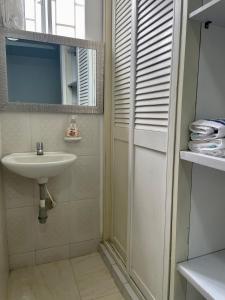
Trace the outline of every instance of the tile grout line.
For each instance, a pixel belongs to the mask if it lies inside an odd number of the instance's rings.
[[[75,286],[76,286],[79,296],[80,300],[82,300],[82,299],[79,286],[77,282],[76,276],[74,271],[72,263],[72,259],[69,258],[69,260],[68,258],[69,262],[72,272]]]
[[[31,253],[41,251],[53,249],[67,246],[76,245],[88,242],[91,242],[99,240],[99,238],[93,238],[95,239],[90,239],[77,242],[71,242],[64,244],[59,244],[54,246],[43,248],[39,248],[24,252],[10,253],[10,256],[22,255]],[[75,258],[84,256],[89,255],[95,252],[91,252],[83,255],[71,257],[69,258]],[[62,260],[61,258],[60,260],[56,260],[58,261]],[[54,262],[53,260],[52,262]]]
[[[73,266],[72,261],[72,259],[66,259],[67,263],[68,261],[69,269],[71,270],[72,274],[72,285],[76,288],[76,292],[79,298],[79,299],[76,300],[82,300],[83,298],[81,295],[81,293],[77,278],[77,277],[75,273],[76,262]],[[119,296],[121,300],[123,299],[123,297],[118,289],[114,290],[112,290],[112,292],[105,295],[97,296],[97,295],[93,298],[91,299],[96,300],[100,300],[105,298],[106,297],[111,297],[114,295]],[[42,274],[42,266],[46,264],[39,264],[41,265],[31,266],[32,270],[36,270],[40,275],[41,279],[43,277]],[[98,252],[94,252],[93,255],[99,256],[100,260],[105,266],[105,262],[104,261]],[[87,255],[83,256],[79,256],[78,258],[80,258],[84,257],[84,259],[89,257],[91,255]],[[112,280],[113,278],[108,269],[107,270]],[[46,290],[50,290],[48,288],[48,285],[46,285]],[[46,283],[45,280],[44,282]]]
[[[111,296],[117,294],[121,295],[122,296],[118,288],[112,275],[108,269],[106,265],[99,252],[94,252],[91,254],[94,254],[100,258],[102,263],[103,263],[106,268],[109,275],[110,275],[110,279],[112,279],[115,284],[117,290],[112,290],[112,292],[111,293],[107,293],[107,295],[99,296],[101,297],[94,298],[91,300],[100,300],[105,298],[106,297]],[[73,259],[69,259],[70,263],[72,266],[73,273],[75,278],[75,283],[76,281],[76,276],[74,272],[73,266],[71,260]],[[82,300],[82,297],[81,297],[79,285],[77,283],[78,287],[78,288],[81,299]],[[83,256],[76,257],[79,258],[88,256],[90,255],[85,255]],[[92,272],[95,273],[95,272],[96,271]],[[88,277],[88,274],[87,275]]]

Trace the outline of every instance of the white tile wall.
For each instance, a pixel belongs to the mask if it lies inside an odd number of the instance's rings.
[[[50,262],[55,261],[67,259],[69,256],[69,245],[64,245],[66,246],[60,246],[36,251],[36,262],[37,264],[41,264]]]
[[[7,208],[15,208],[33,206],[34,198],[34,185],[32,180],[23,177],[13,173],[4,168],[3,177],[3,184],[5,203]]]
[[[33,250],[35,246],[34,227],[35,223],[34,212],[34,207],[21,207],[23,208],[7,209],[7,232],[8,236],[9,254],[19,254],[29,252]]]
[[[63,137],[65,131],[69,124],[70,116],[65,114],[19,113],[2,113],[3,129],[2,150],[4,155],[15,152],[34,151],[36,142],[43,140],[45,151],[65,151],[71,153],[75,153],[78,157],[74,165],[59,176],[49,180],[48,187],[58,204],[53,210],[49,211],[47,224],[43,225],[39,224],[37,219],[38,209],[39,187],[34,181],[15,175],[4,168],[3,175],[4,197],[7,209],[7,228],[11,269],[58,260],[90,253],[96,250],[100,237],[100,184],[101,172],[100,168],[101,122],[101,116],[95,115],[77,115],[77,121],[83,138],[81,142],[75,143],[65,143]]]
[[[46,224],[40,224],[37,219],[38,215],[36,212],[35,223],[35,249],[43,249],[67,244],[69,240],[69,203],[68,202],[64,203],[60,203],[53,209],[48,213],[48,219]]]
[[[73,199],[72,200],[80,199],[84,199],[98,197],[99,195],[100,180],[99,171],[99,167],[100,163],[99,158],[98,156],[80,156],[77,160],[75,166],[72,171],[73,184],[72,187],[72,195]]]
[[[30,129],[29,114],[23,113],[16,114],[16,113],[4,113],[0,116],[2,116],[2,155],[15,152],[21,152],[30,151],[31,147],[31,138]]]
[[[49,179],[48,184],[48,189],[51,194],[57,203],[67,202],[71,200],[72,197],[71,188],[73,184],[72,172],[72,168],[76,168],[76,160],[74,164],[72,167],[70,167],[64,171],[59,176],[55,177]],[[34,203],[37,207],[39,204],[39,186],[37,183],[33,183],[34,185]]]
[[[20,254],[11,255],[10,258],[10,269],[15,269],[23,267],[27,267],[35,265],[35,252],[33,251],[29,252],[28,252]]]
[[[99,243],[99,240],[97,239],[95,240],[91,240],[83,242],[78,243],[74,243],[70,244],[69,250],[70,252],[70,257],[78,257],[87,254],[97,251]]]
[[[2,182],[2,169],[0,166],[0,299],[7,299],[7,295],[8,275],[8,254],[7,243],[6,222],[6,213],[3,196],[2,189],[3,191]],[[2,147],[1,142],[0,143],[0,158],[2,155]],[[0,141],[1,141],[1,119],[0,121]]]
[[[100,218],[99,215],[99,199],[82,199],[82,200],[70,202],[69,214],[70,228],[70,241],[73,243],[91,240],[94,239],[99,239]]]
[[[6,293],[7,294],[8,273],[8,255],[7,242],[6,223],[5,225],[6,217],[6,212],[3,201],[2,190],[2,184],[0,183],[0,299],[7,299]],[[1,168],[0,170],[0,181],[1,183],[2,178],[1,177]]]
[[[83,138],[81,143],[77,143],[75,148],[73,148],[76,154],[83,155],[81,156],[88,155],[99,155],[100,151],[100,142],[99,137],[101,126],[101,121],[100,123],[101,118],[100,116],[88,115],[82,115],[77,116],[77,121]],[[72,150],[70,144],[64,144],[65,148],[65,149]]]

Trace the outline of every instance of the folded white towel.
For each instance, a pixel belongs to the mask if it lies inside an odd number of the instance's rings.
[[[225,138],[223,139],[216,139],[208,141],[190,141],[189,144],[189,148],[191,151],[200,153],[205,154],[217,156],[225,156]]]
[[[208,141],[214,139],[220,138],[224,138],[225,136],[225,119],[214,119],[212,120],[198,120],[193,122],[190,126],[191,135],[191,139],[194,141]]]
[[[193,151],[191,152],[193,152],[207,155],[217,157],[225,157],[225,149],[219,149],[217,150],[209,150],[211,151],[207,150]]]

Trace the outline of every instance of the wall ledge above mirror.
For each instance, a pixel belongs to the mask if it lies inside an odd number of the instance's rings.
[[[91,41],[52,35],[18,30],[13,30],[0,27],[0,110],[3,111],[26,112],[39,112],[62,113],[70,113],[99,114],[103,113],[103,91],[104,69],[104,46],[102,42]],[[49,104],[48,102],[44,103],[40,100],[32,103],[23,99],[19,100],[12,100],[9,95],[9,85],[11,78],[9,78],[10,71],[9,71],[7,63],[8,61],[6,48],[8,40],[12,42],[19,40],[23,40],[28,43],[32,41],[37,44],[42,43],[53,44],[60,47],[64,46],[67,48],[73,47],[78,50],[89,49],[95,50],[93,56],[95,60],[94,68],[95,74],[93,81],[93,88],[95,96],[95,100],[89,102],[88,106],[79,101],[80,105],[74,104],[62,104],[66,101],[64,100],[68,95],[63,92],[62,75],[60,74],[61,81],[59,82],[61,91],[60,97],[61,101],[60,104]],[[70,80],[66,85],[68,89],[73,90],[74,86],[73,80]],[[20,73],[15,73],[13,83],[15,84]],[[78,103],[74,99],[71,103]],[[13,85],[10,83],[10,88],[13,89]],[[60,56],[60,65],[62,60]],[[33,92],[31,88],[29,92]],[[21,77],[20,79],[20,85],[21,83]],[[78,87],[75,88],[78,91]],[[78,93],[77,91],[75,97]]]

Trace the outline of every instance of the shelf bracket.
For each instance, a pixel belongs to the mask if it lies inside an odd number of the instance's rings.
[[[212,21],[208,21],[206,22],[205,23],[205,29],[209,29],[209,25],[213,22]]]

